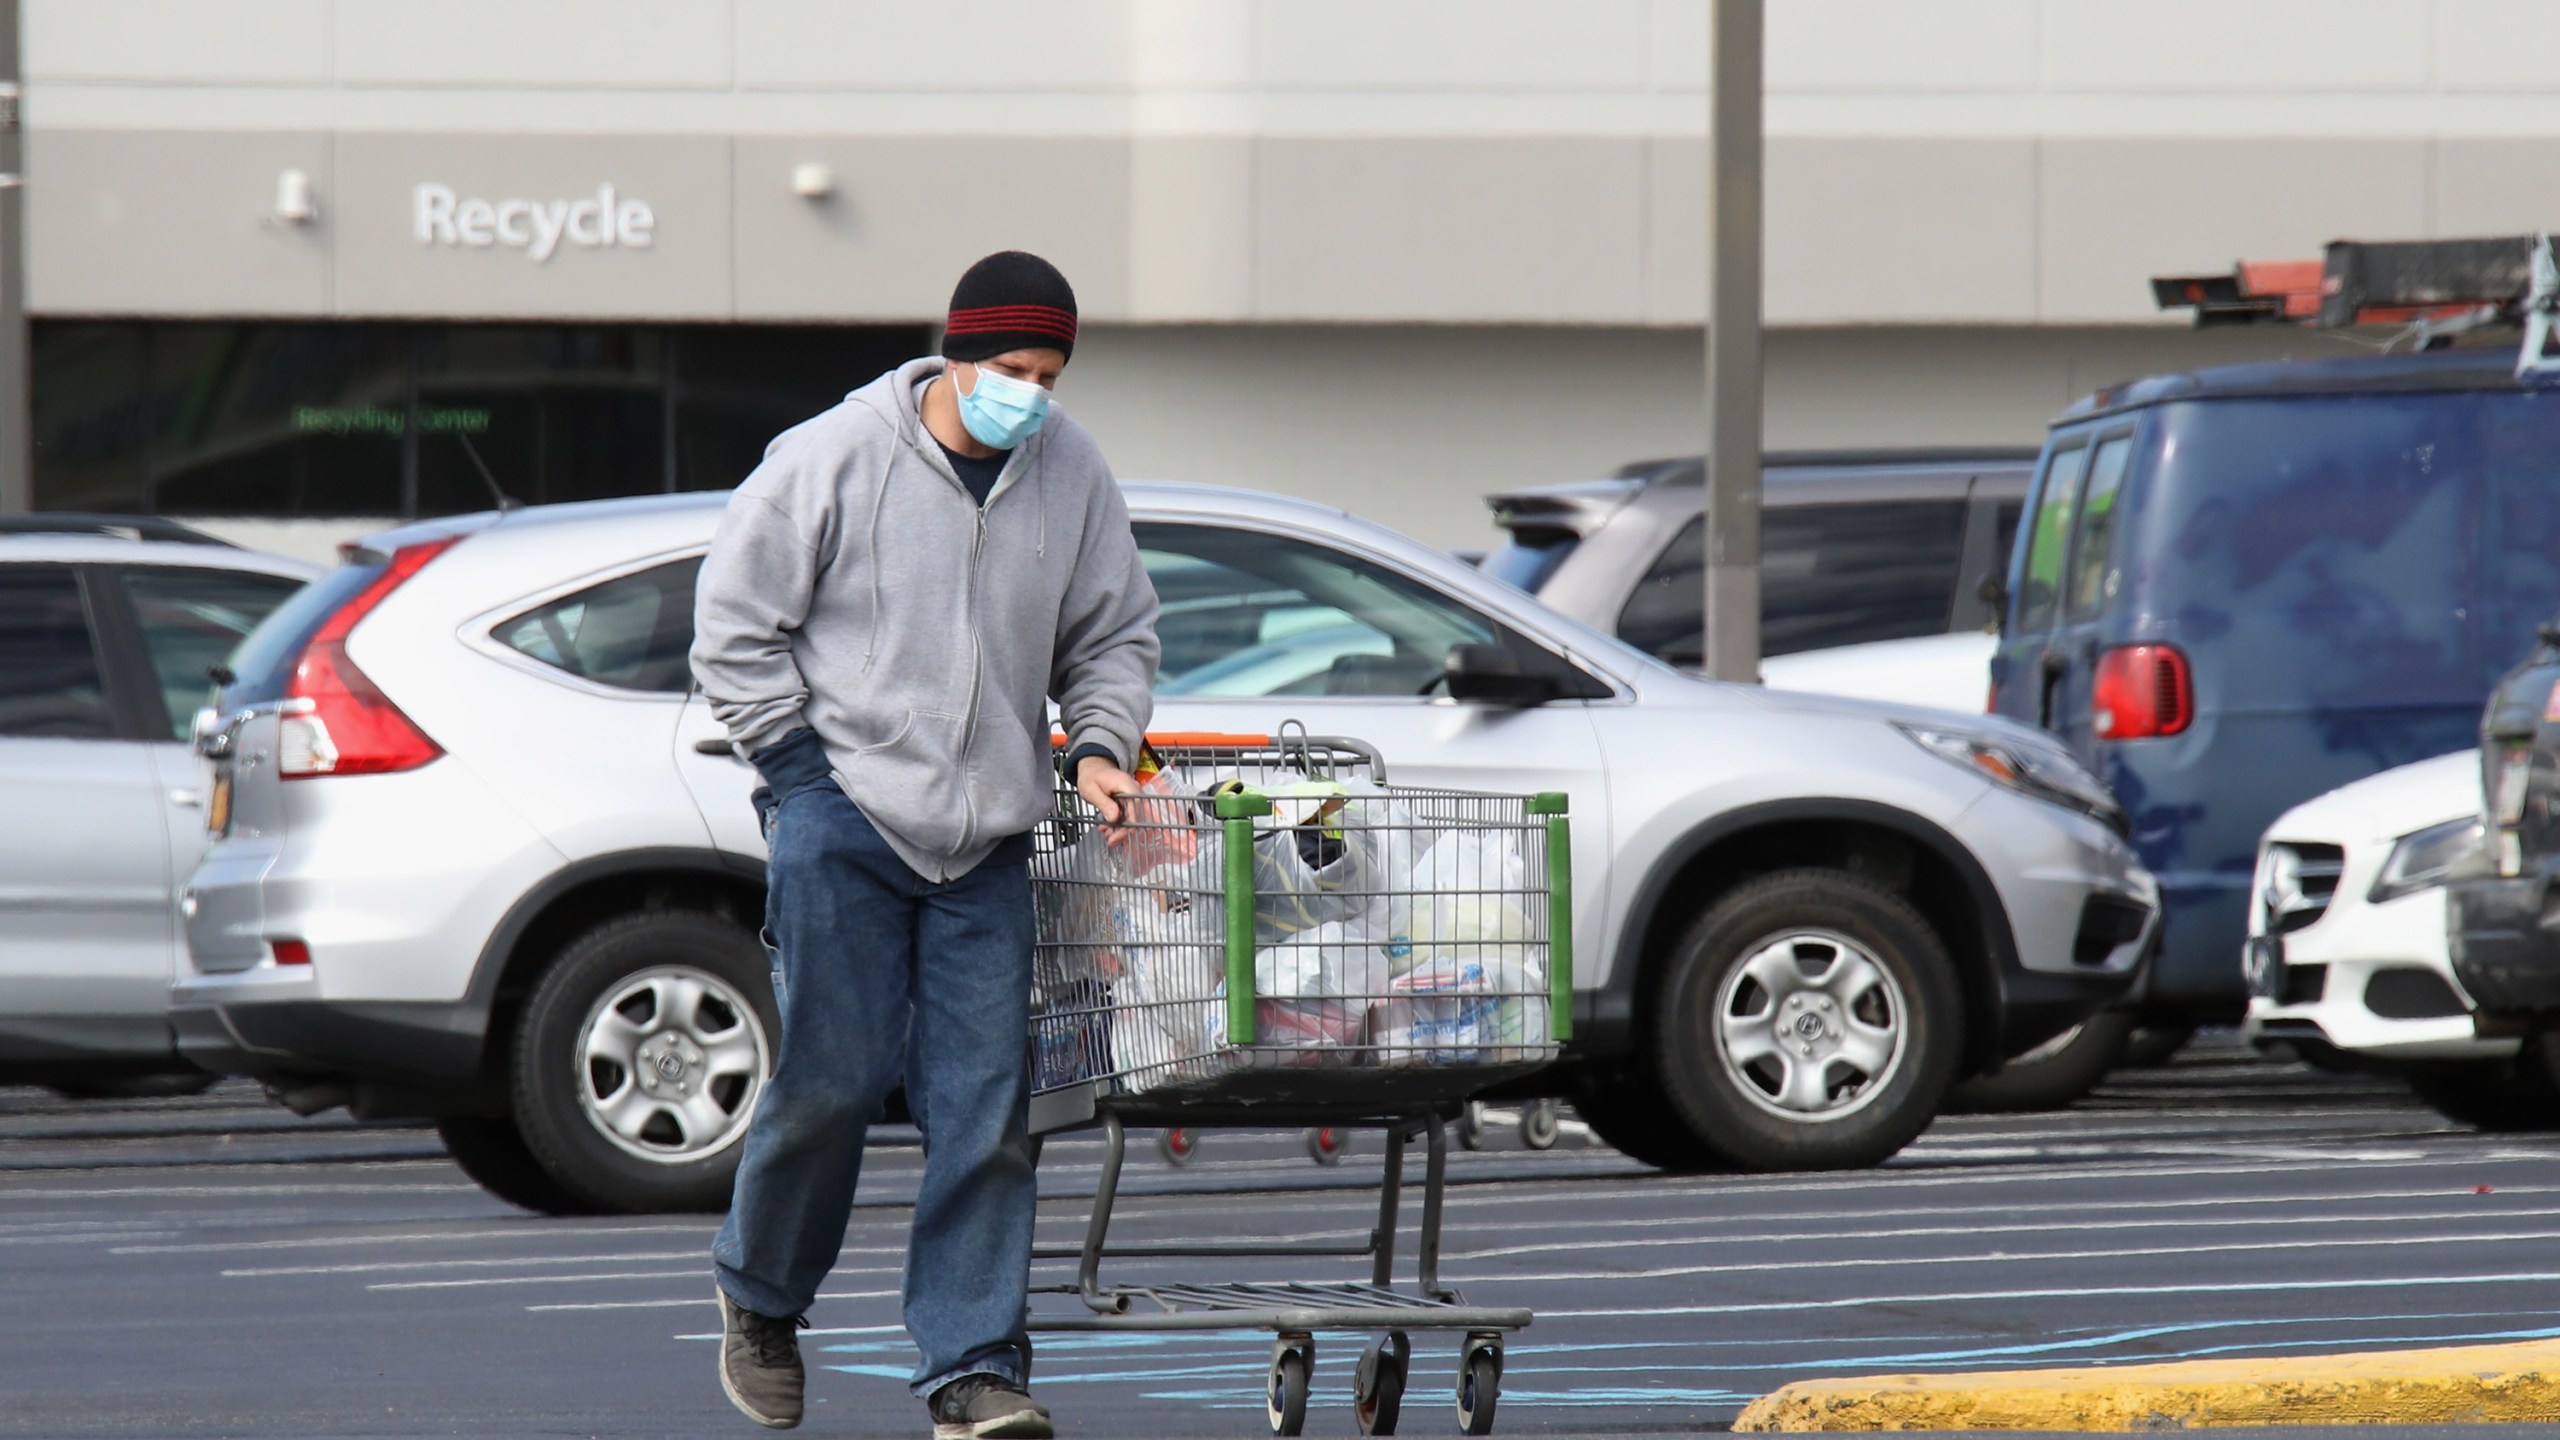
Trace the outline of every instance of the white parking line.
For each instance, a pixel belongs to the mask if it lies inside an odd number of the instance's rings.
[[[183,1232],[163,1229],[139,1230],[119,1228],[101,1233],[65,1233],[18,1235],[0,1235],[0,1245],[93,1244],[114,1240],[148,1239],[175,1235]]]
[[[219,1273],[226,1278],[262,1278],[338,1274],[357,1274],[422,1269],[490,1268],[553,1265],[674,1262],[708,1258],[708,1247],[679,1251],[622,1253],[563,1256],[550,1255],[489,1258],[443,1258],[336,1265],[291,1266],[227,1269]],[[849,1247],[843,1254],[897,1254],[904,1247]]]
[[[2049,1222],[1819,1231],[1790,1231],[1684,1236],[1651,1235],[1626,1239],[1596,1240],[1578,1237],[1568,1242],[1471,1249],[1443,1249],[1443,1258],[1495,1258],[1514,1255],[1550,1253],[1562,1247],[1577,1251],[1638,1247],[1786,1243],[1812,1241],[1876,1241],[1957,1236],[2175,1228],[2223,1228],[2398,1223],[2497,1221],[2560,1217],[2560,1206],[2465,1216],[2434,1212],[2367,1215],[2322,1213],[2275,1216],[2238,1216],[2216,1217],[2168,1216],[2152,1219],[2101,1221],[2081,1219]],[[2470,1238],[2458,1234],[2437,1237],[2452,1242]],[[2278,1248],[2282,1242],[2270,1242],[2267,1248]]]
[[[524,1307],[528,1312],[602,1311],[698,1307],[715,1305],[715,1299],[707,1294],[697,1299],[670,1299],[608,1302],[535,1304]],[[902,1292],[895,1290],[848,1292],[822,1292],[814,1298],[818,1301],[864,1300],[899,1297]],[[900,1327],[877,1327],[885,1330]]]
[[[2325,1250],[2560,1240],[2560,1229],[2453,1236],[2328,1237],[2304,1240],[2254,1240],[2247,1243],[2042,1252],[1986,1252],[1941,1256],[1894,1256],[1830,1259],[1808,1259],[1667,1267],[1635,1271],[1604,1270],[1538,1273],[1487,1272],[1482,1278],[1503,1284],[1675,1278],[1698,1275],[1956,1264],[1984,1265],[2201,1255],[2305,1249]],[[1568,1242],[1549,1249],[1579,1249]]]
[[[645,1280],[678,1280],[709,1277],[710,1271],[707,1262],[701,1270],[622,1272],[585,1274],[495,1277],[478,1277],[466,1279],[393,1282],[376,1282],[365,1287],[370,1291],[402,1291],[497,1287],[536,1284],[559,1284]]]
[[[599,1226],[552,1225],[527,1222],[523,1228],[491,1228],[460,1231],[418,1232],[388,1235],[352,1235],[254,1241],[224,1241],[158,1245],[119,1246],[109,1250],[112,1255],[207,1253],[465,1241],[530,1239],[555,1240],[561,1237],[630,1234],[676,1235],[694,1228],[660,1225]],[[714,1230],[702,1229],[706,1250]]]
[[[473,1183],[422,1182],[413,1184],[317,1183],[301,1184],[122,1186],[106,1187],[91,1186],[50,1188],[32,1187],[0,1189],[0,1201],[35,1202],[57,1199],[99,1199],[129,1197],[176,1198],[223,1198],[239,1196],[303,1197],[316,1195],[478,1193],[482,1189]]]
[[[1594,1318],[1633,1318],[1826,1311],[1927,1304],[1992,1302],[2018,1300],[2258,1293],[2323,1292],[2375,1289],[2494,1286],[2510,1284],[2547,1285],[2560,1281],[2560,1272],[2511,1272],[2491,1275],[2382,1277],[2251,1282],[2209,1281],[2179,1284],[2023,1288],[2006,1290],[1931,1292],[1763,1302],[1539,1310],[1541,1321]]]
[[[1652,1202],[1656,1199],[1751,1199],[1806,1194],[1816,1197],[1875,1189],[1959,1189],[1963,1186],[1998,1186],[2002,1194],[1970,1207],[1948,1207],[1948,1215],[1973,1215],[1986,1209],[2039,1209],[2057,1202],[2011,1197],[2017,1186],[2159,1179],[2240,1179],[2267,1174],[2302,1175],[2299,1160],[2239,1166],[2082,1166],[1986,1174],[1932,1174],[1900,1166],[1810,1181],[1735,1181],[1721,1185],[1628,1176],[1631,1181],[1512,1181],[1449,1187],[1449,1223],[1483,1209],[1557,1204],[1579,1210],[1604,1202]],[[1376,1215],[1377,1196],[1356,1191],[1242,1191],[1242,1197],[1284,1203],[1300,1216],[1339,1210],[1347,1215]],[[1202,1199],[1151,1193],[1114,1209],[1114,1226],[1125,1220],[1189,1220],[1199,1209],[1151,1206],[1166,1199]],[[2291,1194],[2252,1194],[2248,1197],[2182,1197],[2157,1204],[2324,1204],[2329,1198],[2312,1190]],[[2387,1161],[2358,1161],[2358,1174],[2445,1166],[2445,1158],[2398,1153]],[[2501,1150],[2464,1159],[2484,1163],[2551,1163],[2552,1155],[2531,1150]],[[2406,1191],[2373,1191],[2373,1199],[2421,1199],[2432,1194],[2469,1194],[2473,1186],[2434,1185]],[[1404,1215],[1410,1220],[1422,1200],[1419,1166],[1407,1166]],[[2553,1186],[2501,1186],[2498,1194],[2560,1194]],[[1049,1197],[1042,1205],[1091,1204],[1089,1197]],[[1042,1214],[1043,1221],[1080,1225],[1084,1217]],[[1577,1214],[1576,1225],[1605,1225],[1605,1221]],[[2085,1202],[2089,1204],[2145,1204],[2149,1202]],[[1745,1221],[1747,1212],[1724,1212]]]
[[[2200,1122],[2235,1120],[2251,1122],[2267,1128],[2287,1128],[2303,1120],[2331,1120],[2370,1134],[2369,1126],[2390,1107],[2333,1105],[2309,1106],[2270,1112],[2261,1093],[2255,1106],[2181,1106],[2171,1113],[2148,1107],[2121,1112],[2083,1111],[2092,1124],[2055,1128],[2050,1113],[2009,1116],[1942,1116],[1915,1143],[1924,1144],[1977,1130],[2010,1134],[2039,1133],[2082,1137],[2138,1129],[2202,1128]],[[2449,1121],[2427,1128],[2461,1134]],[[2415,1105],[2400,1108],[2419,1110]]]

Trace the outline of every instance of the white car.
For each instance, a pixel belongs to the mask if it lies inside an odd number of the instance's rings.
[[[2389,1069],[2408,1076],[2423,1097],[2457,1119],[2509,1129],[2530,1116],[2513,1114],[2549,1083],[2514,1070],[2518,1039],[2480,1036],[2448,957],[2444,879],[2481,845],[2482,796],[2478,752],[2465,750],[2383,772],[2314,798],[2280,816],[2261,841],[2245,966],[2251,992],[2245,1034],[2254,1044],[2286,1043],[2315,1062]]]
[[[184,967],[174,894],[207,843],[202,772],[186,743],[188,723],[213,689],[210,672],[257,622],[321,570],[306,562],[241,549],[164,520],[55,513],[0,517],[0,1081],[45,1084],[71,1095],[141,1093],[199,1085],[211,1078],[179,1056],[168,1022],[169,987]]]
[[[719,1207],[764,1067],[774,1005],[759,944],[764,850],[743,765],[689,682],[693,577],[727,497],[703,494],[565,505],[427,522],[375,538],[251,637],[202,740],[232,821],[188,886],[190,965],[174,1009],[182,1044],[207,1066],[267,1078],[294,1104],[434,1116],[458,1162],[497,1192],[543,1209]],[[1601,1136],[1633,1155],[1677,1168],[1820,1168],[1875,1163],[1927,1125],[1947,1087],[2078,1023],[2129,987],[2157,924],[2156,885],[2134,860],[2112,797],[2043,735],[1998,720],[1705,682],[1649,658],[1440,553],[1336,510],[1232,489],[1133,484],[1125,491],[1162,612],[1158,731],[1268,734],[1286,720],[1375,743],[1398,781],[1509,791],[1567,790],[1573,802],[1577,1003],[1564,1083]]]

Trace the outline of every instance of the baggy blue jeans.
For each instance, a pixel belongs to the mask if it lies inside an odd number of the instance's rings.
[[[741,1306],[769,1317],[805,1313],[842,1249],[870,1123],[903,1073],[910,1107],[925,1136],[925,1169],[911,1229],[903,1289],[903,1321],[922,1356],[910,1386],[920,1397],[973,1372],[1027,1384],[1031,1354],[1024,1319],[1035,1202],[1033,1154],[1028,1135],[1027,1029],[1034,935],[1029,836],[1014,837],[968,874],[944,884],[923,879],[907,866],[831,779],[802,786],[765,810],[769,853],[768,933],[774,945],[781,1033],[776,1064],[746,1138],[730,1212],[712,1250],[719,1286]]]

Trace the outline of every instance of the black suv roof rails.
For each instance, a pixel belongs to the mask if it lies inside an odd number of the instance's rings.
[[[186,543],[236,549],[241,547],[181,523],[158,517],[79,512],[36,512],[0,515],[0,536],[21,535],[89,535],[170,543]]]
[[[2524,330],[2515,368],[2516,377],[2560,376],[2560,357],[2551,347],[2560,330],[2560,260],[2549,232],[2523,236],[2402,242],[2331,241],[2320,261],[2238,262],[2228,275],[2154,276],[2151,282],[2158,309],[2194,309],[2196,328],[2241,324],[2294,323],[2334,330],[2369,324],[2401,326],[2421,350],[2439,348],[2461,336],[2492,325],[2519,325]]]

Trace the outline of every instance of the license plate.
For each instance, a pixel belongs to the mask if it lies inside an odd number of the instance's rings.
[[[212,837],[218,839],[226,835],[230,824],[233,792],[232,776],[226,766],[215,774],[207,800],[205,816],[207,833]]]

